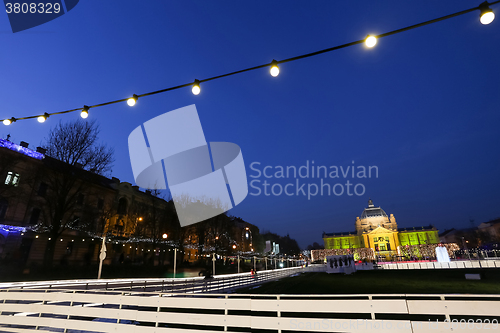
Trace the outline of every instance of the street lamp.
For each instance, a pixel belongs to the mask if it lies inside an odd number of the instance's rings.
[[[168,235],[167,233],[164,233],[162,236],[163,239],[167,239]]]

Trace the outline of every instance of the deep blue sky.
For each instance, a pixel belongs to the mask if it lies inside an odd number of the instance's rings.
[[[101,138],[116,150],[116,160],[112,175],[134,184],[128,153],[127,137],[134,128],[159,114],[196,103],[207,141],[231,141],[241,147],[249,176],[256,174],[248,167],[255,161],[271,166],[304,165],[307,160],[326,166],[373,165],[379,168],[379,178],[349,180],[366,185],[364,196],[317,196],[309,200],[303,196],[248,196],[240,205],[229,212],[259,226],[261,230],[268,230],[296,238],[303,247],[315,241],[322,243],[322,232],[351,231],[370,197],[388,213],[393,213],[400,227],[434,224],[439,229],[469,226],[471,217],[477,224],[500,216],[500,61],[500,10],[496,5],[497,19],[487,27],[482,25],[476,12],[378,40],[376,48],[368,49],[361,45],[282,65],[280,75],[274,78],[264,69],[202,84],[202,93],[195,97],[188,88],[141,99],[133,109],[124,103],[97,109],[89,117],[97,119],[102,129]],[[66,15],[36,28],[12,34],[6,14],[0,14],[0,73],[1,97],[0,118],[21,117],[91,105],[180,84],[361,39],[368,34],[382,33],[478,5],[482,1],[318,1],[314,2],[194,1],[84,0]],[[13,142],[26,141],[35,148],[59,120],[66,121],[80,116],[76,113],[51,118],[42,125],[35,120],[20,121],[8,127],[0,125],[0,137],[10,134]],[[328,179],[329,184],[345,183],[346,179]]]

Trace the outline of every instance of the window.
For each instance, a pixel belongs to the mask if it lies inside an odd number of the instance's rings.
[[[127,200],[126,198],[122,198],[119,200],[118,207],[118,214],[122,215],[126,215],[127,213]]]
[[[102,210],[104,206],[104,200],[101,198],[99,198],[97,204],[97,208],[98,210]]]
[[[38,195],[42,197],[44,197],[46,194],[48,186],[47,184],[42,182],[39,187],[38,191]]]
[[[8,185],[12,185],[16,187],[18,186],[20,178],[20,175],[16,173],[12,172],[8,172],[7,176],[5,180],[5,184]]]
[[[31,214],[30,220],[30,224],[34,224],[38,223],[39,218],[41,210],[38,208],[33,208]]]

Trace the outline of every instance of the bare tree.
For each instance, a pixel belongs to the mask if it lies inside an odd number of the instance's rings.
[[[65,123],[59,123],[50,133],[43,146],[46,150],[47,155],[72,166],[80,165],[83,169],[102,175],[110,171],[113,161],[113,149],[98,143],[98,137],[100,129],[95,120],[89,121],[77,120],[77,121]]]
[[[73,122],[59,123],[50,133],[43,146],[47,150],[46,155],[51,157],[44,159],[45,165],[42,176],[43,181],[47,186],[42,207],[42,217],[39,227],[40,231],[45,231],[49,233],[50,239],[47,244],[44,261],[47,266],[52,266],[57,238],[67,229],[79,224],[79,220],[75,218],[75,214],[84,215],[86,211],[85,206],[91,204],[91,198],[97,191],[97,186],[102,186],[101,182],[103,173],[110,171],[113,160],[113,150],[98,142],[99,127],[94,120],[89,122],[78,120]]]

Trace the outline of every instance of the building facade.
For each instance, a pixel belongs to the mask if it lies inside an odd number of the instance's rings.
[[[30,149],[27,142],[16,144],[8,140],[0,139],[0,262],[13,266],[41,265],[46,259],[47,247],[52,246],[53,250],[51,256],[54,264],[80,264],[97,262],[103,236],[107,236],[108,241],[106,263],[148,260],[161,250],[168,249],[157,244],[165,243],[165,235],[172,237],[179,227],[172,203],[128,183],[115,178],[109,178],[84,169],[77,164],[71,165],[47,156],[44,149],[39,147],[35,150]],[[56,216],[59,223],[53,222]]]
[[[106,235],[107,249],[105,264],[131,263],[135,264],[150,263],[155,265],[169,263],[173,260],[174,248],[177,248],[176,257],[178,261],[194,262],[215,253],[228,254],[253,251],[252,235],[259,235],[259,228],[245,221],[224,214],[184,228],[180,227],[172,200],[166,200],[155,191],[141,191],[138,187],[114,177],[109,178],[84,169],[78,165],[70,165],[46,155],[43,148],[30,149],[28,143],[16,144],[8,140],[0,139],[0,264],[5,264],[1,270],[7,266],[26,267],[40,265],[46,261],[48,247],[53,246],[51,257],[54,265],[65,264],[83,265],[98,263],[102,239]],[[54,224],[54,215],[59,223]],[[59,208],[59,215],[53,213]]]
[[[335,233],[323,233],[324,249],[372,249],[379,256],[384,256],[388,258],[402,255],[401,247],[414,245],[437,244],[440,242],[438,235],[438,231],[434,226],[406,228],[398,228],[394,214],[387,215],[385,211],[380,207],[376,207],[370,198],[368,205],[363,211],[360,217],[357,217],[355,221],[355,231],[351,232]]]

